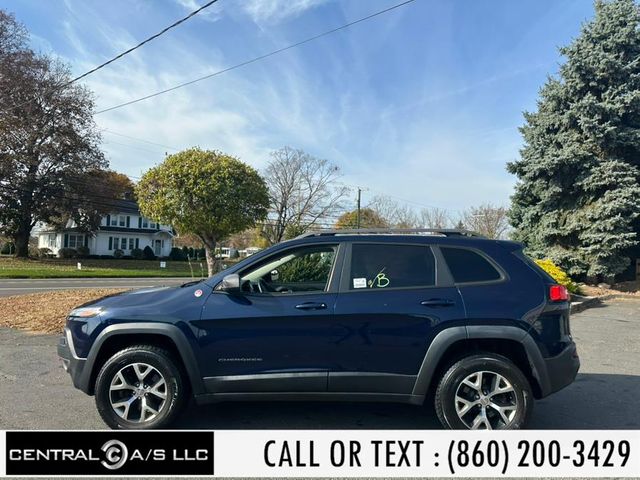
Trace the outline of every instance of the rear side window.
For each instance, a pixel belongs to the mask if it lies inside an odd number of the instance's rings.
[[[441,251],[445,259],[451,273],[456,283],[481,282],[495,281],[501,278],[501,275],[491,263],[481,255],[474,251],[460,248],[441,247]]]
[[[431,286],[435,284],[435,263],[433,254],[429,246],[416,245],[382,244],[352,244],[350,290]]]
[[[519,258],[523,261],[531,268],[539,274],[542,278],[550,283],[557,283],[553,278],[532,259],[527,256],[521,249],[514,253],[514,255]]]

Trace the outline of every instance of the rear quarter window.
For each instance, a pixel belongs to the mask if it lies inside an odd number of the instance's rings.
[[[520,259],[532,269],[536,272],[546,281],[550,283],[557,283],[553,278],[532,259],[525,254],[522,250],[519,250],[513,253],[515,256]]]
[[[456,283],[490,282],[498,280],[502,278],[501,273],[483,256],[475,251],[463,248],[447,247],[441,247],[441,251],[452,275]]]

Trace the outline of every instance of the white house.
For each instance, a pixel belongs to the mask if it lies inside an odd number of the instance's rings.
[[[258,247],[248,247],[244,249],[238,251],[240,257],[242,258],[250,256],[260,251],[262,249]]]
[[[70,221],[64,229],[54,229],[46,225],[41,226],[37,232],[39,248],[49,248],[56,256],[60,248],[77,248],[81,246],[88,246],[90,255],[113,255],[116,250],[122,250],[124,255],[130,255],[134,248],[143,249],[147,246],[151,247],[155,255],[159,257],[168,256],[173,244],[174,233],[171,226],[158,224],[142,216],[136,202],[131,200],[116,200],[114,212],[102,218],[100,225],[95,232],[86,233],[79,230],[74,222]]]

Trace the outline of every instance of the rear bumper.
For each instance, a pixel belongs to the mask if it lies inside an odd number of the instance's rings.
[[[548,381],[548,388],[543,392],[543,396],[549,395],[566,387],[574,381],[578,372],[580,366],[580,362],[575,343],[571,342],[561,353],[556,356],[544,359]]]
[[[65,371],[70,374],[74,386],[86,393],[89,393],[88,384],[84,374],[86,359],[78,357],[76,354],[70,332],[65,328],[63,336],[60,337],[57,347],[57,352]]]

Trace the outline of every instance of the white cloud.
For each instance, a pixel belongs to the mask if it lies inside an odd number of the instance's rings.
[[[328,0],[243,0],[242,7],[255,23],[261,24],[266,23],[276,23],[291,17],[295,17],[308,10],[316,7],[326,2]]]
[[[314,8],[330,0],[241,0],[233,6],[238,6],[246,14],[258,25],[269,24],[274,24],[299,15],[310,9]],[[198,14],[202,19],[210,21],[217,21],[223,16],[224,8],[223,0],[220,0]],[[191,12],[201,7],[206,2],[203,0],[173,0],[186,10]]]
[[[197,14],[197,17],[201,18],[201,19],[214,22],[218,20],[222,17],[222,13],[223,7],[217,2],[202,11]],[[202,0],[175,0],[178,4],[190,12],[194,11],[201,7],[205,2]]]
[[[258,168],[264,167],[271,151],[286,145],[302,148],[314,155],[332,160],[344,169],[346,182],[371,187],[370,196],[382,192],[420,203],[457,209],[487,201],[499,203],[509,195],[513,181],[504,171],[504,163],[517,153],[517,143],[506,145],[501,140],[500,125],[469,126],[469,121],[452,130],[451,114],[435,123],[433,110],[422,121],[420,113],[448,98],[462,95],[483,86],[484,82],[432,96],[427,93],[413,102],[398,105],[381,98],[357,45],[348,45],[338,52],[319,41],[313,51],[291,52],[136,104],[96,116],[99,127],[104,129],[104,149],[114,169],[136,177],[162,160],[172,149],[116,135],[112,131],[178,149],[194,146],[225,151]],[[150,48],[142,49],[87,78],[86,83],[97,94],[97,111],[224,68],[244,55],[226,46],[205,48],[173,41],[163,43],[161,51]],[[119,27],[106,25],[96,16],[87,30],[79,16],[69,15],[66,31],[71,47],[77,50],[71,61],[79,73],[104,60],[101,55],[118,50],[130,42],[130,35]],[[275,22],[321,3],[313,0],[269,1],[245,0],[239,2],[254,22]],[[310,52],[330,66],[319,72],[309,60]],[[177,0],[187,9],[197,8],[205,0]],[[109,43],[108,38],[119,39],[120,44]],[[99,45],[95,48],[86,48],[89,42]]]
[[[153,143],[181,149],[193,146],[221,150],[238,157],[257,168],[262,168],[269,157],[269,152],[286,144],[321,149],[322,135],[331,131],[332,126],[326,122],[328,108],[306,84],[302,70],[291,58],[286,56],[279,59],[282,68],[267,75],[258,74],[259,82],[250,77],[268,66],[256,65],[249,71],[233,72],[126,107],[95,116],[96,122],[103,131],[103,148],[114,169],[136,177],[163,159],[165,154],[174,151]],[[96,111],[176,85],[192,78],[214,72],[227,66],[222,53],[213,49],[207,49],[207,65],[203,65],[202,56],[191,47],[169,42],[156,58],[147,50],[117,62],[86,78],[85,83],[96,95]],[[76,50],[75,58],[68,58],[78,72],[86,71],[101,59],[100,55],[85,48],[82,40],[89,34],[70,19],[67,31],[71,47]],[[127,39],[127,33],[114,27],[108,28],[98,22],[91,29],[102,34],[91,38],[102,40],[107,36]],[[118,133],[152,142],[147,143],[111,133]],[[111,46],[104,42],[102,50]]]

